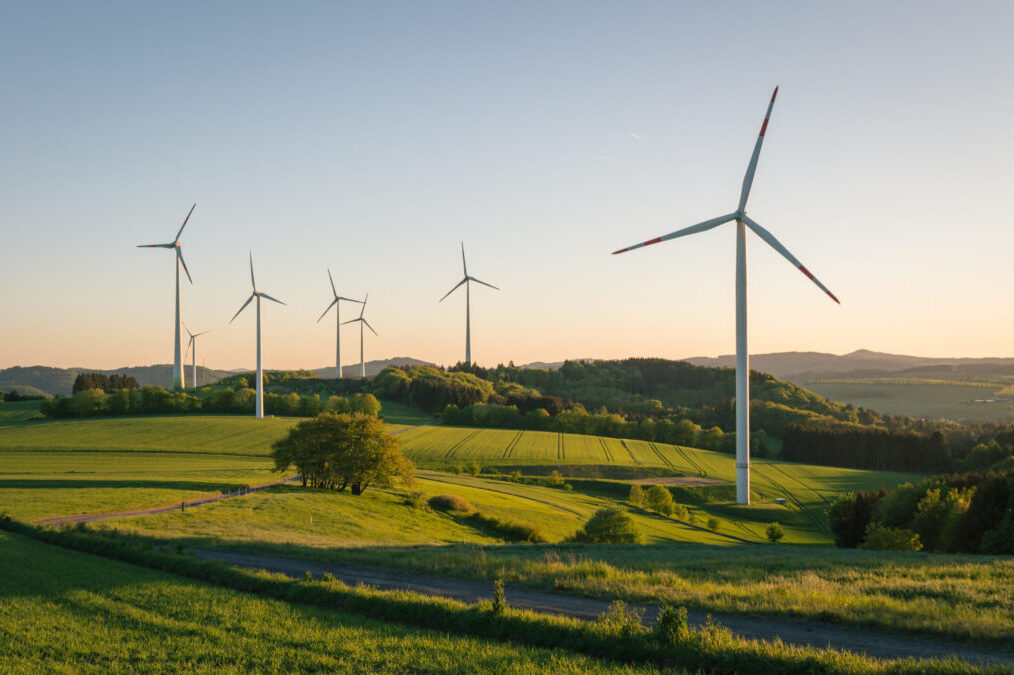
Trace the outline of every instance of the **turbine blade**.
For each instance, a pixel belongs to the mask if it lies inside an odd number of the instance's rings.
[[[360,318],[355,318],[341,323],[341,325],[346,325],[352,323],[358,322],[364,320]]]
[[[184,259],[182,255],[181,248],[176,247],[176,252],[179,260],[183,267],[189,281],[192,283],[192,279]]]
[[[287,304],[270,296],[265,293],[261,292],[260,291],[259,296],[277,303],[280,304],[285,305]]]
[[[190,349],[194,342],[194,340],[193,336],[191,336],[184,354],[183,359],[185,360],[187,355],[189,354]]]
[[[368,322],[364,318],[363,320],[363,324],[372,331],[375,335],[379,337],[379,335]]]
[[[169,243],[167,244],[159,244],[141,245],[137,245],[137,247],[146,247],[169,248],[175,248],[175,243]]]
[[[462,285],[468,281],[468,277],[463,279],[455,286],[442,297],[438,302],[441,302],[458,288]]]
[[[363,300],[361,304],[361,309],[360,313],[359,318],[362,319],[369,293],[367,293]]]
[[[751,230],[800,270],[801,272],[821,289],[833,300],[837,303],[841,304],[840,300],[825,286],[794,256],[768,231],[748,217],[744,216],[743,220]]]
[[[469,277],[470,280],[483,285],[487,286],[496,290],[500,290],[499,288],[490,284],[473,277]]]
[[[337,300],[340,300],[357,303],[364,304],[364,301],[359,300],[342,296],[338,296]]]
[[[252,250],[250,253],[250,266],[251,278],[252,286],[255,293],[256,291],[256,287],[254,275],[254,270],[252,260]]]
[[[742,212],[745,208],[750,192],[759,157],[772,110],[778,91],[777,85],[771,97],[769,105],[744,178],[738,210]]]
[[[195,202],[192,207],[188,213],[175,238],[173,244],[179,241],[179,239],[192,213],[196,206]]]
[[[696,224],[660,237],[627,247],[613,252],[614,255],[672,239],[701,232],[708,230],[735,219],[737,214],[733,213]]]
[[[328,274],[331,286],[333,291],[333,295],[337,298],[337,291],[336,291],[332,276],[329,267],[328,269]]]
[[[328,306],[317,321],[319,323],[329,311],[330,309],[338,303],[339,299],[336,297]]]
[[[251,295],[247,300],[236,313],[232,318],[229,323],[231,324],[234,320],[251,302],[255,296]]]
[[[467,266],[465,258],[465,253],[464,251],[463,242],[461,242],[461,247],[463,266],[464,274],[466,278],[468,276],[467,271]]]
[[[198,336],[200,336],[212,332],[211,330],[207,330],[207,331],[200,332],[193,335],[192,337],[195,338]]]

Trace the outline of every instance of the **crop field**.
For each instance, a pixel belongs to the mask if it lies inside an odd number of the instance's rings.
[[[493,466],[516,465],[557,465],[565,476],[568,467],[585,464],[663,468],[675,474],[731,482],[735,481],[735,460],[732,455],[660,443],[548,432],[496,430],[455,427],[423,427],[409,430],[400,435],[405,453],[421,466],[440,467],[471,462]],[[760,502],[782,498],[792,508],[805,515],[816,530],[825,530],[823,511],[840,492],[890,487],[906,481],[918,480],[919,475],[896,472],[880,472],[796,464],[763,459],[752,459],[751,488]]]
[[[38,413],[40,401],[18,401],[16,402],[0,402],[0,427],[18,424],[42,416]]]
[[[994,398],[998,392],[1012,399],[1011,393],[1003,391],[1004,383],[979,383],[943,380],[921,381],[899,381],[885,378],[881,380],[867,379],[807,382],[806,387],[829,399],[871,409],[884,414],[903,415],[932,419],[943,418],[957,420],[1000,421],[1014,421],[1014,401],[974,402]]]
[[[266,599],[42,543],[0,531],[0,637],[0,672],[112,672],[220,671],[443,672],[640,672],[633,668],[612,665],[568,652],[521,647],[388,624],[336,611]]]

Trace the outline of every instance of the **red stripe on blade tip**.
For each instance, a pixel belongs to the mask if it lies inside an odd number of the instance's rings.
[[[771,99],[771,103],[773,103],[774,102],[778,92],[779,87],[777,85],[776,88],[775,88]]]
[[[763,123],[759,136],[764,137],[766,132],[766,128],[768,124],[768,120],[766,117]]]
[[[809,271],[804,265],[799,265],[798,269],[806,276],[811,280],[815,282],[815,278],[813,274],[809,272]]]

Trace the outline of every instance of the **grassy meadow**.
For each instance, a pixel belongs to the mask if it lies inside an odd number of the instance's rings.
[[[455,672],[645,672],[638,669],[607,663],[568,652],[531,648],[394,625],[337,611],[263,598],[132,565],[56,547],[0,531],[0,672],[107,672],[226,671]]]

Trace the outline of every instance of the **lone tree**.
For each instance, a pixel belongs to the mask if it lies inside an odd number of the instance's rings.
[[[390,485],[397,479],[407,486],[412,483],[414,466],[402,455],[398,439],[387,434],[380,419],[362,413],[344,414],[325,412],[314,418],[297,423],[285,438],[275,442],[272,447],[276,470],[284,471],[293,465],[301,472],[303,485],[343,491],[348,486],[354,495],[359,495],[371,485]]]

